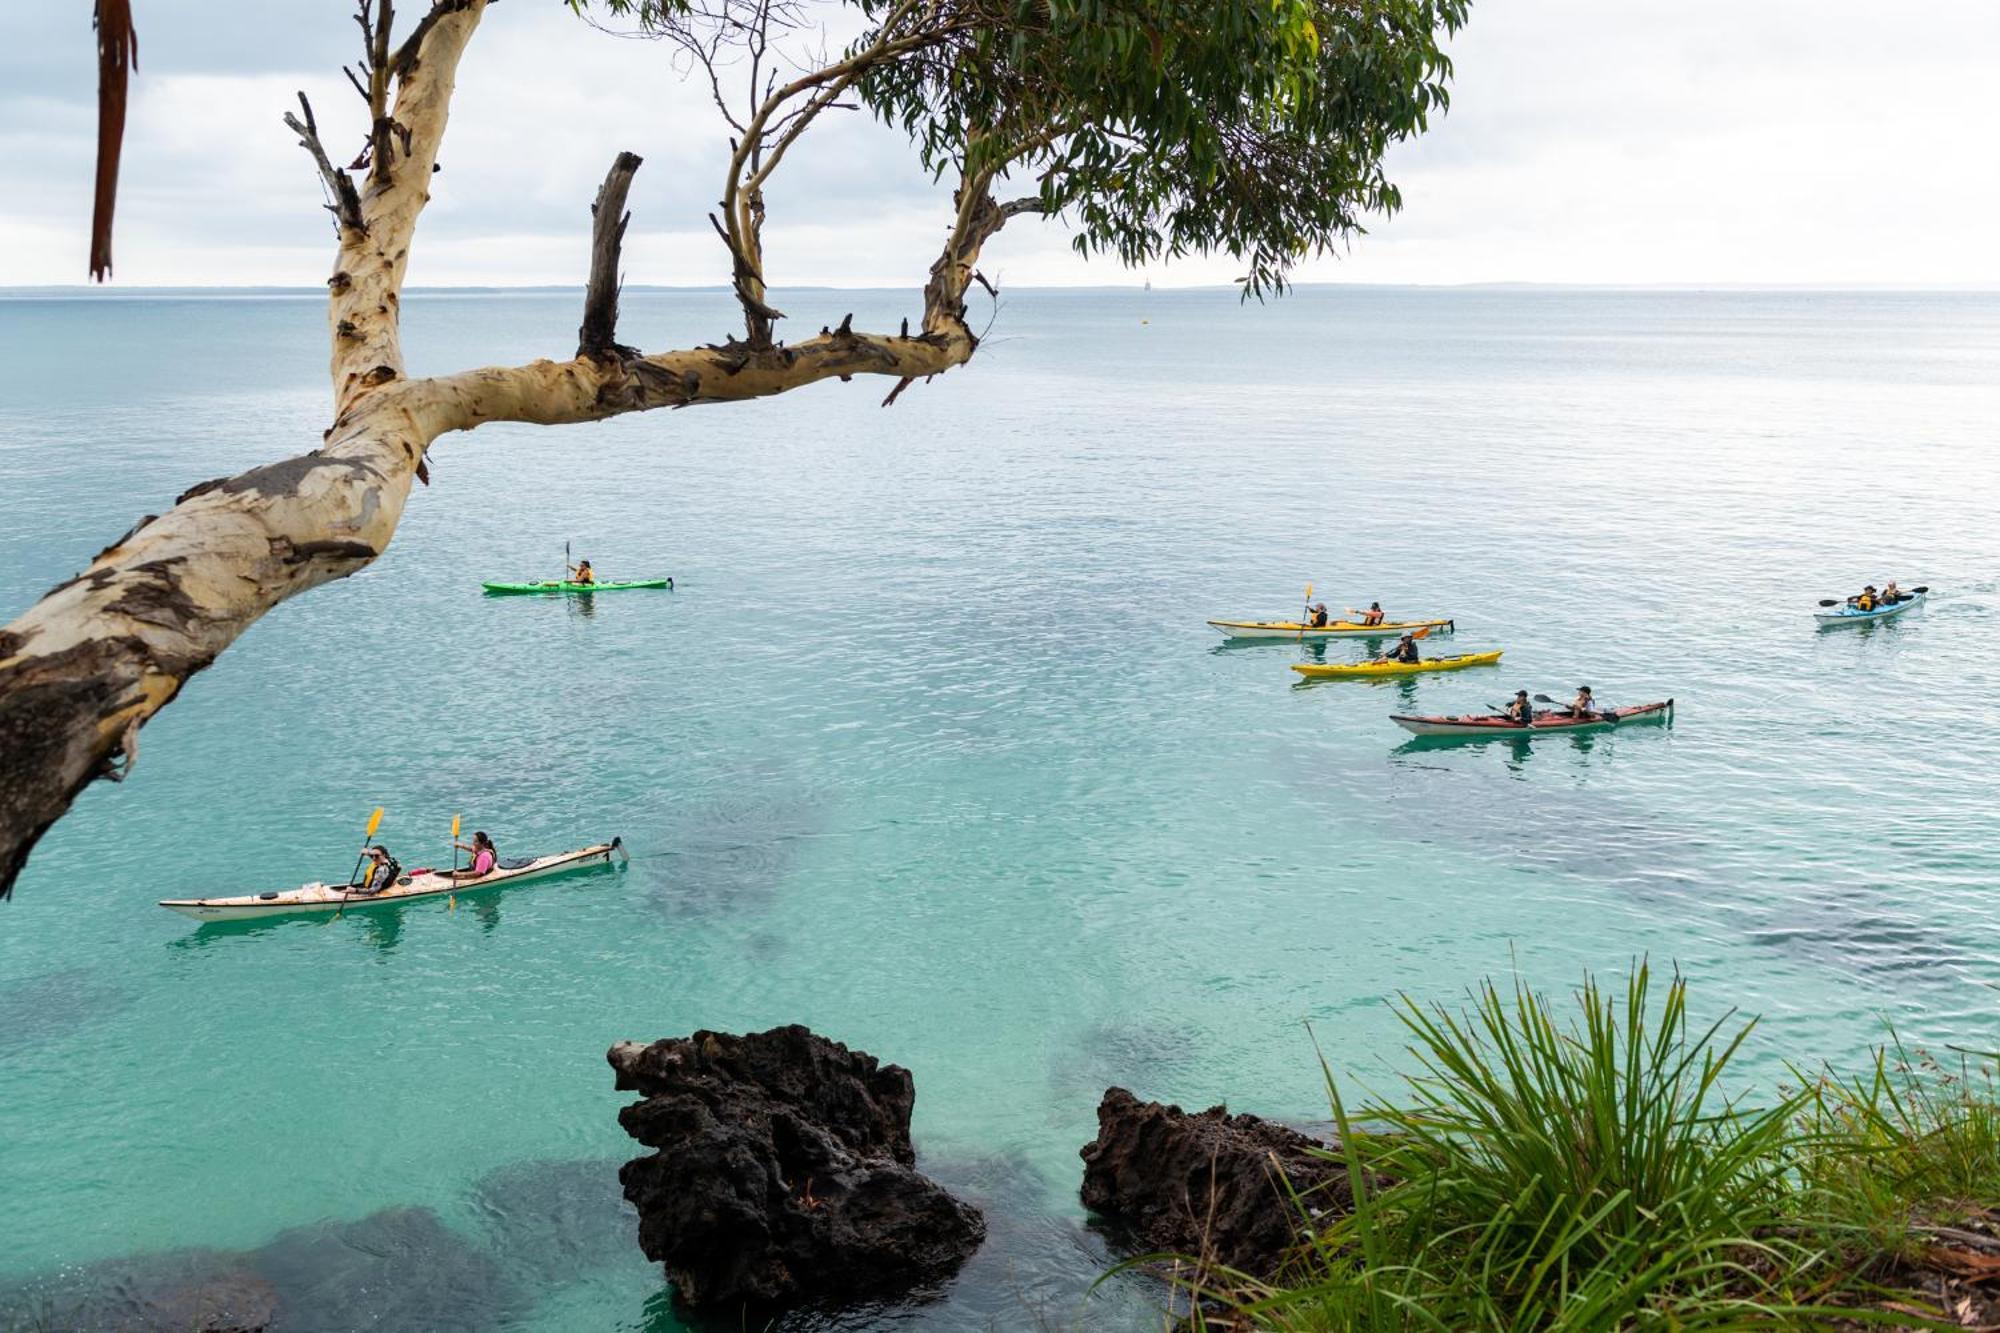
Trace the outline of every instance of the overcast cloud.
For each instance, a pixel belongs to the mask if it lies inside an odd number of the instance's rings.
[[[1407,208],[1358,240],[1346,258],[1309,264],[1302,279],[1429,283],[1530,282],[2000,286],[2000,117],[1989,86],[2000,58],[2000,0],[1938,0],[1908,7],[1835,0],[1482,0],[1455,48],[1454,108],[1427,136],[1391,157]],[[681,81],[661,45],[610,38],[575,20],[559,0],[507,0],[489,14],[464,62],[433,205],[419,230],[413,284],[578,284],[585,261],[588,201],[617,149],[642,153],[625,266],[630,283],[720,284],[727,270],[704,216],[720,188],[725,140],[706,91]],[[332,239],[311,165],[278,120],[305,88],[331,141],[360,143],[360,105],[337,71],[358,46],[347,0],[134,0],[141,45],[115,243],[119,284],[318,284],[328,268]],[[84,271],[94,130],[94,52],[83,0],[7,0],[0,24],[0,285],[76,283]],[[943,235],[948,192],[927,181],[898,135],[852,113],[820,128],[789,159],[772,192],[766,251],[775,285],[919,285]],[[1019,221],[992,247],[989,268],[1015,284],[1136,281],[1112,261],[1081,262],[1059,227]],[[1225,257],[1152,272],[1161,284],[1228,281],[1235,269]]]

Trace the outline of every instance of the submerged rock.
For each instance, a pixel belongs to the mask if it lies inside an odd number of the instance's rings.
[[[1232,1116],[1221,1105],[1193,1115],[1176,1106],[1140,1101],[1126,1089],[1108,1088],[1098,1108],[1099,1134],[1081,1153],[1086,1168],[1080,1196],[1086,1207],[1128,1230],[1145,1248],[1185,1254],[1263,1277],[1277,1274],[1306,1228],[1301,1203],[1315,1216],[1347,1211],[1353,1204],[1344,1167],[1317,1154],[1329,1145],[1249,1113]]]
[[[692,1309],[760,1308],[834,1304],[901,1292],[952,1275],[986,1235],[981,1214],[917,1172],[908,1128],[915,1094],[910,1073],[794,1025],[742,1037],[700,1030],[688,1038],[618,1044],[607,1053],[620,1091],[638,1091],[644,1099],[620,1110],[620,1123],[633,1138],[657,1152],[628,1162],[619,1172],[625,1196],[640,1212],[639,1243],[648,1258],[663,1264],[681,1302]]]
[[[0,1288],[0,1329],[59,1329],[66,1333],[344,1333],[358,1329],[422,1329],[429,1333],[481,1333],[520,1316],[527,1304],[501,1265],[473,1248],[427,1208],[398,1206],[352,1221],[318,1223],[285,1231],[254,1251],[190,1249],[137,1254],[64,1268]]]

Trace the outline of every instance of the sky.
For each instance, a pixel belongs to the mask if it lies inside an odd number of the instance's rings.
[[[2000,59],[2000,0],[1934,0],[1902,7],[1871,0],[1475,0],[1471,24],[1451,45],[1456,68],[1451,112],[1388,159],[1406,206],[1337,255],[1301,267],[1303,281],[2000,287],[2000,106],[1989,87]],[[705,219],[722,183],[726,138],[706,88],[686,82],[667,48],[594,31],[557,0],[508,0],[489,11],[464,60],[432,205],[419,229],[409,277],[413,285],[580,284],[588,249],[588,202],[617,150],[645,157],[632,193],[625,273],[630,284],[713,285],[727,281],[727,262]],[[333,242],[316,175],[280,119],[304,88],[331,143],[360,145],[363,109],[338,72],[359,46],[348,0],[133,0],[140,41],[115,240],[117,285],[318,285],[328,271]],[[9,0],[0,6],[0,286],[79,283],[84,279],[94,136],[94,49],[84,0]],[[896,132],[849,112],[814,128],[771,189],[765,260],[773,286],[920,286],[943,237],[950,203]],[[1237,275],[1227,255],[1133,273],[1109,259],[1080,260],[1060,225],[1019,218],[989,248],[983,267],[1008,284],[1220,283]]]

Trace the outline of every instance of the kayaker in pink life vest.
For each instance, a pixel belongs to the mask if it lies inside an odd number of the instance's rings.
[[[471,844],[454,844],[455,849],[467,852],[471,857],[471,865],[467,869],[452,871],[454,878],[467,879],[480,878],[491,872],[497,863],[497,850],[487,834],[482,831],[475,831]]]

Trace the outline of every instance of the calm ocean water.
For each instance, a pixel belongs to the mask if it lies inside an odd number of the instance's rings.
[[[0,924],[0,1324],[175,1272],[190,1248],[245,1252],[307,1311],[286,1328],[677,1328],[616,1193],[615,1164],[630,1154],[602,1053],[614,1040],[800,1022],[914,1070],[923,1163],[986,1207],[994,1236],[959,1281],[930,1300],[843,1321],[926,1329],[1144,1323],[1138,1292],[1116,1287],[1082,1304],[1105,1253],[1074,1200],[1102,1089],[1308,1120],[1325,1116],[1308,1027],[1349,1082],[1388,1092],[1406,1062],[1389,998],[1452,1002],[1477,978],[1514,971],[1554,989],[1645,955],[1689,974],[1698,1011],[1762,1014],[1747,1073],[1775,1083],[1786,1059],[1858,1061],[1889,1020],[1916,1042],[2000,1045],[2000,821],[1992,785],[2000,763],[2000,295],[1314,290],[1261,309],[1224,292],[1012,292],[975,363],[878,410],[885,383],[828,384],[777,400],[557,430],[499,427],[442,441],[391,551],[373,569],[273,612],[148,729],[133,780],[92,790],[41,847]],[[305,449],[327,422],[321,303],[300,297],[0,301],[0,619],[191,483]],[[344,873],[375,805],[405,865],[442,857],[453,812],[515,854],[623,835],[635,856],[626,873],[339,921],[206,930],[151,905],[158,896],[276,887]],[[1505,648],[1503,668],[1388,685],[1291,686],[1298,647],[1222,648],[1204,618],[1290,614],[1307,580],[1331,603],[1458,617],[1457,649]],[[1675,726],[1534,745],[1411,750],[1387,713],[1460,710],[1586,681],[1617,703],[1675,696]],[[418,373],[562,353],[575,339],[570,295],[412,296],[407,341]],[[672,573],[680,588],[576,602],[482,598],[479,581],[553,576],[567,539],[608,578]],[[624,334],[649,349],[718,337],[733,325],[722,295],[630,293]],[[1813,601],[1892,576],[1935,589],[1928,608],[1889,625],[1817,633]],[[792,292],[797,324],[895,325],[908,293]]]

